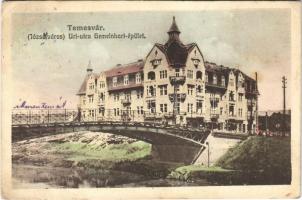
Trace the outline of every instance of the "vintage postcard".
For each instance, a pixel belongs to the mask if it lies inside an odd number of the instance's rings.
[[[1,161],[3,198],[10,199],[119,199],[240,198],[294,198],[300,195],[301,36],[301,8],[298,2],[172,2],[7,2],[3,4],[2,61]]]

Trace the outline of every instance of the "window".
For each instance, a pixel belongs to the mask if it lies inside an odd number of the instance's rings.
[[[205,82],[208,83],[208,74],[206,72],[205,77]]]
[[[165,113],[163,112],[167,112],[167,104],[160,104],[160,112]]]
[[[191,79],[193,79],[193,70],[188,70],[187,73],[187,77]]]
[[[239,107],[238,112],[239,117],[242,117],[242,108],[240,108]]]
[[[229,116],[235,116],[234,110],[235,112],[234,108],[234,104],[230,104],[229,107]]]
[[[117,77],[113,77],[113,87],[116,87],[117,85]]]
[[[160,71],[160,79],[168,78],[167,77],[167,70],[162,70],[164,71]]]
[[[213,75],[213,84],[217,84],[217,76],[215,75]]]
[[[100,84],[100,88],[105,88],[105,84],[104,81],[101,81]]]
[[[89,88],[90,90],[94,89],[94,83],[90,82],[89,84]]]
[[[129,92],[125,93],[125,100],[131,100],[131,94],[132,93]]]
[[[188,102],[187,109],[188,113],[192,113],[193,111],[193,104],[189,103]]]
[[[188,95],[193,95],[193,92],[194,86],[190,85],[188,85]]]
[[[136,84],[142,83],[141,82],[141,75],[142,74],[138,73],[136,75]]]
[[[156,92],[155,87],[151,86],[147,86],[147,90],[148,96],[156,96]]]
[[[241,102],[243,98],[243,94],[241,93],[239,93],[238,100]]]
[[[142,90],[138,90],[136,91],[137,95],[137,99],[143,98],[143,91]]]
[[[216,111],[216,110],[218,106],[219,98],[215,98],[215,95],[213,94],[212,93],[210,99],[211,111]]]
[[[220,115],[224,114],[223,113],[223,107],[220,107]]]
[[[156,67],[161,64],[161,59],[155,59],[151,61],[151,62],[154,68],[155,67]]]
[[[224,86],[225,86],[225,77],[223,75],[221,78],[221,85]]]
[[[84,95],[83,101],[83,105],[87,104],[86,103],[86,100]]]
[[[114,95],[114,101],[119,101],[119,94],[117,93],[115,94]]]
[[[93,103],[93,95],[89,95],[88,98],[89,103]]]
[[[197,71],[196,74],[196,79],[198,79],[202,80],[202,72],[201,71]]]
[[[203,90],[202,89],[201,85],[198,85],[196,88],[196,92],[198,93],[202,93]]]
[[[195,66],[196,67],[197,67],[200,61],[199,59],[192,59],[193,63]]]
[[[235,101],[235,99],[234,92],[232,90],[229,94],[229,101]]]
[[[124,85],[128,85],[129,83],[129,77],[130,76],[126,75],[124,77]]]
[[[159,86],[160,90],[160,95],[167,95],[167,85],[161,85]]]
[[[142,115],[143,113],[143,106],[137,106],[137,113],[138,115]]]
[[[179,75],[180,71],[179,69],[175,69],[175,76],[178,77],[179,77],[180,73]]]
[[[196,112],[198,113],[202,113],[202,107],[203,101],[201,100],[197,100],[196,103]]]
[[[155,77],[155,72],[152,71],[148,73],[148,80],[155,80],[156,76]]]
[[[155,113],[156,111],[156,104],[155,100],[149,100],[147,101],[148,109],[151,113]]]
[[[95,110],[89,110],[89,114],[88,112],[89,117],[94,117],[95,116],[94,111]]]
[[[105,96],[104,93],[100,93],[99,97],[99,101],[102,102],[105,100]]]

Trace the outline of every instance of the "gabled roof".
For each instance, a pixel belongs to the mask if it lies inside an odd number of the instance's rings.
[[[99,74],[93,73],[91,75],[87,74],[82,84],[81,85],[80,89],[78,90],[77,95],[81,95],[86,94],[86,88],[88,80],[90,77],[91,76],[93,76],[95,80],[96,79],[99,77]]]
[[[107,77],[111,77],[124,75],[134,73],[141,72],[143,71],[144,61],[142,60],[137,60],[139,61],[123,65],[119,65],[110,69],[110,70],[105,71],[106,78]]]

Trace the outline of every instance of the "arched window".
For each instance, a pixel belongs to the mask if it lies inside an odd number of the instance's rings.
[[[201,71],[197,71],[196,74],[196,79],[201,79],[202,81],[202,72]]]
[[[155,72],[151,71],[148,73],[148,80],[155,80]]]
[[[150,96],[155,96],[155,94],[154,87],[152,86],[149,87],[149,92]]]

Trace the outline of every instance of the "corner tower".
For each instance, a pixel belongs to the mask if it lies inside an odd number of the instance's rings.
[[[186,46],[182,43],[179,37],[180,33],[181,33],[176,23],[175,17],[173,15],[173,19],[172,24],[168,32],[169,38],[165,45],[166,50],[168,58],[171,67],[180,68],[185,66],[185,63],[187,59],[188,53]]]

